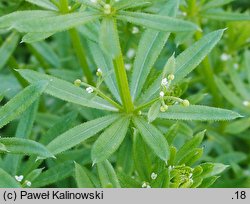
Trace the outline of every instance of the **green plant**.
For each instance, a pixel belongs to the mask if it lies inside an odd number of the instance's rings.
[[[208,128],[217,132],[217,128],[209,127],[213,121],[229,121],[243,116],[233,111],[204,105],[197,105],[203,93],[195,95],[188,91],[189,81],[186,77],[202,62],[204,69],[198,74],[205,79],[207,88],[212,94],[215,106],[220,106],[221,101],[216,84],[216,80],[207,56],[221,39],[225,29],[216,30],[202,36],[200,17],[210,18],[214,16],[229,16],[222,11],[215,13],[209,9],[223,5],[231,1],[219,1],[223,3],[200,1],[200,7],[195,5],[196,1],[188,0],[185,5],[182,1],[170,0],[166,1],[124,0],[116,1],[112,0],[102,1],[76,0],[44,1],[28,0],[23,3],[24,9],[26,4],[35,8],[11,13],[0,17],[0,28],[6,32],[12,32],[0,47],[0,70],[7,64],[10,69],[3,72],[11,73],[23,88],[21,91],[0,108],[0,128],[12,125],[12,121],[21,116],[15,132],[11,131],[12,138],[0,137],[0,152],[4,154],[0,159],[0,175],[6,179],[0,181],[0,186],[10,187],[25,186],[40,187],[52,185],[63,186],[75,186],[71,180],[64,179],[75,173],[77,187],[207,187],[213,184],[221,173],[228,166],[215,162],[201,162],[203,148],[199,147],[204,137],[204,129]],[[13,55],[22,33],[22,43],[27,43],[25,48],[32,54],[29,65],[19,65]],[[165,48],[166,43],[177,41],[182,42],[185,36],[191,36],[195,33],[195,42],[192,42],[185,50]],[[132,62],[126,42],[131,38],[137,49],[131,72],[127,70]],[[196,129],[195,137],[189,126],[195,126],[190,121],[199,121],[206,126]],[[61,59],[48,43],[39,42],[52,36],[51,45],[58,47]],[[183,12],[187,12],[189,21],[177,18],[180,4]],[[245,14],[232,14],[230,18],[249,19]],[[72,44],[73,51],[69,54],[63,48],[66,43]],[[81,67],[81,69],[59,69],[64,66]],[[143,32],[139,35],[125,34],[132,28],[132,33]],[[0,88],[0,96],[6,97],[6,93]],[[37,135],[33,130],[35,120],[37,124]],[[14,180],[14,175],[21,175],[25,177],[16,177],[19,183]],[[194,16],[202,11],[199,19]],[[31,155],[25,161],[23,155]],[[72,58],[67,61],[68,54]],[[48,169],[43,172],[41,167]],[[124,33],[118,33],[124,29]],[[85,79],[80,78],[83,74]],[[161,62],[156,61],[160,58]]]

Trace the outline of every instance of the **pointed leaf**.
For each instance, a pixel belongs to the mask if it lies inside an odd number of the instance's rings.
[[[133,121],[135,125],[138,129],[143,139],[148,145],[155,153],[159,158],[165,161],[167,161],[169,157],[169,148],[168,144],[166,140],[160,131],[155,127],[143,119],[138,117],[134,117]]]
[[[119,11],[117,15],[117,19],[125,21],[136,24],[137,25],[144,26],[148,28],[154,29],[167,32],[178,32],[193,31],[198,30],[198,27],[194,24],[190,22],[182,20],[179,20],[175,18],[164,16],[157,15],[153,14],[149,14],[136,12],[123,11]]]
[[[186,76],[198,66],[202,61],[211,51],[221,38],[224,31],[224,29],[220,30],[218,30],[210,33],[206,35],[194,44],[179,55],[177,56],[176,61],[176,70],[174,74],[175,78],[172,82],[172,84],[176,84],[178,83]],[[148,101],[151,97],[159,93],[162,76],[160,75],[145,92],[141,97],[140,102],[144,102]]]
[[[98,172],[102,187],[105,188],[120,188],[120,186],[119,181],[115,172],[111,164],[107,159],[106,161],[99,163],[97,163],[97,166]]]
[[[21,187],[16,180],[12,177],[6,172],[1,168],[0,169],[0,188],[17,188]]]
[[[48,85],[47,81],[41,81],[37,83],[29,86],[22,91],[18,94],[2,107],[0,109],[0,128],[4,126],[16,118],[22,113],[40,96],[47,86]]]
[[[126,117],[123,117],[119,119],[103,132],[94,144],[92,148],[92,159],[93,163],[96,163],[104,161],[104,160],[109,158],[110,154],[111,155],[117,150],[124,139],[128,130],[128,127],[130,122],[130,118]]]
[[[47,17],[57,16],[58,15],[56,12],[41,10],[28,10],[26,11],[18,11],[5,15],[1,17],[0,18],[0,29],[9,28],[13,28],[14,23],[15,24],[18,24],[19,22],[31,19],[37,19]]]
[[[117,115],[111,115],[107,116],[90,121],[77,126],[62,134],[49,143],[47,147],[52,153],[56,155],[73,147],[89,138],[93,136],[108,126],[115,121],[118,117]]]
[[[34,19],[30,18],[29,20],[23,20],[14,24],[13,27],[20,32],[29,33],[27,32],[36,33],[42,33],[45,31],[48,33],[54,33],[63,31],[82,25],[98,19],[98,18],[102,15],[91,12],[76,12],[78,13],[73,13],[69,14],[61,15],[50,17],[39,18],[35,17]]]
[[[0,70],[2,69],[7,62],[10,57],[14,51],[17,46],[19,39],[19,35],[15,32],[13,32],[5,41],[1,46],[0,49]]]
[[[233,12],[229,12],[218,10],[209,10],[209,11],[202,13],[202,16],[209,19],[220,21],[250,21],[250,15],[246,14],[239,13]]]
[[[55,5],[48,0],[41,0],[43,1],[39,0],[24,0],[35,5],[39,6],[39,7],[51,10],[57,11],[58,9]]]
[[[53,154],[48,151],[48,149],[41,144],[31,140],[18,138],[0,138],[0,143],[4,144],[6,148],[10,154],[18,154],[31,155],[35,155],[44,158],[54,157]]]
[[[106,102],[106,101],[99,97],[95,96],[95,94],[89,94],[84,90],[78,87],[77,87],[70,83],[52,76],[47,75],[43,74],[30,70],[17,70],[25,79],[31,83],[32,83],[38,80],[46,80],[50,81],[45,91],[48,94],[66,101],[70,102],[84,106],[94,108],[108,110],[112,111],[116,111],[116,108],[113,107]]]
[[[113,58],[117,57],[120,53],[119,43],[118,34],[115,23],[114,19],[109,17],[105,17],[102,21],[100,34],[99,39],[99,41],[100,45],[105,52],[105,53],[110,55]]]
[[[78,164],[76,162],[75,165],[75,178],[77,183],[77,187],[80,188],[94,188],[94,186],[91,180],[86,172],[85,168],[84,168]]]
[[[223,109],[205,106],[197,105],[190,105],[189,107],[185,107],[180,105],[174,105],[169,107],[169,108],[165,113],[161,113],[159,114],[159,118],[173,120],[186,120],[207,121],[219,121],[232,120],[241,117],[243,117],[237,113],[230,110]]]
[[[131,83],[130,85],[131,89],[131,94],[134,101],[138,95],[141,91],[151,69],[158,57],[167,41],[169,37],[170,33],[162,32],[154,30],[148,29],[143,34],[139,44],[138,50],[134,64],[134,66]],[[176,16],[177,11],[179,4],[179,2],[175,0],[172,0],[167,2],[164,6],[164,7],[159,14],[159,15],[164,16]]]

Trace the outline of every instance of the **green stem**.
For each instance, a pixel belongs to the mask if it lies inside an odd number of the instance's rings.
[[[107,96],[101,91],[97,88],[86,83],[82,82],[81,81],[81,85],[83,85],[85,87],[90,87],[101,97],[107,101],[115,107],[119,109],[120,110],[123,108],[117,103],[113,100]]]
[[[76,29],[72,29],[69,31],[73,46],[75,51],[80,64],[82,68],[83,72],[87,79],[87,82],[92,85],[94,85],[92,74],[87,63],[86,57],[83,47],[81,45],[81,40],[79,35]]]
[[[117,28],[117,24],[115,20],[114,22],[114,29],[115,29],[118,41],[119,51],[120,49],[120,54],[114,59],[113,59],[115,74],[118,87],[121,97],[124,108],[127,113],[132,113],[134,110],[134,106],[132,100],[132,99],[129,88],[128,80],[125,67],[124,64],[123,56],[121,50]]]
[[[160,100],[160,97],[156,98],[140,106],[138,106],[135,110],[135,112],[137,112],[150,106],[156,102],[156,101]],[[164,100],[170,100],[175,101],[181,103],[183,100],[177,97],[171,96],[164,96]]]
[[[85,52],[82,46],[81,40],[77,30],[73,28],[74,29],[69,30],[69,32],[72,43],[74,49],[78,59],[83,72],[87,79],[87,82],[92,85],[94,85],[94,83],[91,71],[89,68],[86,57]],[[68,0],[60,0],[60,11],[65,14],[70,13]]]

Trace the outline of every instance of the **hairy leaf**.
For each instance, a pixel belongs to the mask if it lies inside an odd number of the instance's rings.
[[[47,86],[48,85],[47,81],[40,81],[26,88],[9,101],[9,102],[2,107],[0,109],[0,128],[7,124],[16,118],[22,113],[40,96]]]
[[[107,116],[90,121],[87,122],[77,126],[62,134],[49,143],[47,147],[55,155],[67,150],[73,147],[89,138],[93,136],[108,126],[116,120],[118,116],[116,115],[110,115],[108,116]]]
[[[182,20],[180,20],[170,17],[157,15],[153,14],[149,14],[136,12],[123,11],[119,11],[117,15],[117,19],[127,21],[141,26],[145,26],[145,27],[162,31],[169,32],[177,32],[194,31],[198,29],[198,27],[194,24],[190,22]]]
[[[160,131],[155,127],[143,119],[138,117],[132,118],[135,125],[138,129],[143,139],[147,144],[155,153],[159,158],[165,161],[167,161],[169,156],[169,148],[168,144],[166,140]]]
[[[104,100],[99,97],[98,97],[93,94],[89,94],[85,91],[78,87],[77,87],[70,83],[52,76],[47,75],[43,74],[30,70],[17,70],[23,77],[31,83],[32,83],[38,80],[46,80],[50,81],[45,91],[46,93],[63,100],[77,104],[88,107],[107,110],[114,111],[116,111],[116,108],[115,108],[110,105]]]
[[[124,139],[128,130],[128,127],[130,122],[130,118],[126,117],[122,117],[115,122],[108,128],[103,132],[95,143],[92,148],[92,159],[93,163],[96,163],[104,161],[104,160],[109,158],[109,156],[113,154],[118,148]]]
[[[205,106],[197,105],[191,105],[188,107],[184,107],[180,105],[173,105],[175,106],[170,106],[168,110],[164,113],[159,113],[159,118],[165,119],[176,120],[186,120],[207,121],[219,121],[232,120],[241,117],[243,117],[237,113],[230,110],[223,109]]]
[[[0,143],[2,143],[6,148],[8,153],[15,154],[34,155],[44,158],[54,157],[52,153],[45,147],[43,145],[32,140],[17,138],[0,138]]]

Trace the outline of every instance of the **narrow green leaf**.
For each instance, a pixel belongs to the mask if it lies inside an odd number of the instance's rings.
[[[91,180],[86,172],[85,168],[84,168],[78,164],[76,162],[75,164],[75,177],[78,189],[79,188],[94,188],[94,186]]]
[[[118,35],[114,19],[109,17],[105,17],[102,21],[100,33],[99,37],[99,41],[100,45],[105,53],[110,55],[113,59],[119,55],[120,53],[119,42]]]
[[[25,178],[25,180],[27,180],[31,182],[34,182],[37,178],[38,177],[39,177],[42,172],[44,168],[38,168],[40,169],[36,169],[30,172]]]
[[[244,82],[233,67],[232,66],[228,66],[230,67],[228,70],[231,80],[234,86],[237,91],[241,96],[243,98],[250,101],[250,93],[248,89],[247,88],[246,84],[244,84]]]
[[[38,176],[35,181],[32,185],[33,188],[44,187],[62,180],[72,175],[73,175],[74,169],[74,163],[71,161],[66,161],[68,162],[61,163],[54,166],[45,171]]]
[[[31,83],[35,82],[38,80],[46,80],[50,81],[45,91],[48,94],[66,101],[70,102],[84,106],[93,108],[106,110],[113,111],[117,111],[117,109],[112,106],[107,102],[101,98],[96,96],[94,95],[96,94],[89,94],[84,90],[78,87],[77,87],[70,83],[52,76],[47,75],[43,74],[30,70],[17,70],[25,79]]]
[[[0,188],[17,188],[21,187],[13,177],[12,177],[6,172],[1,168],[0,169]]]
[[[24,0],[35,5],[39,6],[39,7],[51,10],[57,11],[58,9],[55,5],[48,0],[41,0],[43,1],[39,0]]]
[[[176,61],[176,69],[174,74],[175,78],[172,82],[172,84],[176,84],[178,83],[186,76],[198,66],[202,61],[211,51],[214,47],[219,41],[223,35],[224,29],[220,30],[218,30],[210,33],[206,35],[187,49],[179,55],[177,56]],[[138,101],[142,102],[140,103],[148,101],[151,97],[159,93],[162,76],[160,75],[145,92]]]
[[[4,144],[9,153],[14,154],[34,155],[44,158],[54,157],[53,154],[48,151],[48,149],[41,144],[36,142],[32,140],[17,138],[0,138],[0,143]]]
[[[131,83],[130,85],[131,89],[131,94],[134,101],[138,95],[141,91],[151,69],[158,57],[167,41],[169,37],[170,33],[162,32],[154,30],[149,29],[144,32],[140,41],[136,57],[134,64],[134,66]],[[172,16],[172,17],[176,16],[179,4],[179,1],[173,0],[171,0],[166,3],[163,8],[159,14],[159,15],[164,16]]]
[[[44,40],[48,38],[54,34],[55,33],[27,33],[29,34],[25,34],[22,39],[22,42],[28,43],[32,43]]]
[[[103,72],[103,76],[105,84],[107,85],[110,91],[115,98],[120,102],[122,102],[121,101],[117,85],[114,73],[114,69],[112,59],[109,55],[105,55],[99,47],[98,44],[90,41],[88,42],[91,53],[96,64]]]
[[[119,181],[116,174],[114,169],[113,168],[111,164],[107,159],[106,161],[99,163],[97,163],[97,166],[98,172],[102,187],[105,188],[119,188],[121,187],[119,183]]]
[[[232,2],[236,0],[210,0],[212,1],[208,1],[205,5],[202,6],[202,10],[206,10],[209,9],[223,6]]]
[[[239,13],[233,12],[229,12],[218,10],[208,10],[210,11],[203,12],[202,15],[203,17],[214,20],[221,21],[250,21],[250,15],[246,14]]]
[[[132,119],[135,125],[138,129],[143,139],[148,145],[155,153],[159,158],[165,161],[167,161],[169,157],[169,148],[168,144],[166,140],[162,134],[157,128],[150,124],[142,118],[136,117]]]
[[[53,125],[41,138],[39,142],[45,145],[49,144],[53,139],[62,134],[71,128],[73,124],[76,120],[77,114],[76,112],[72,112],[62,117],[57,121]]]
[[[98,18],[102,15],[91,12],[78,12],[76,13],[67,14],[50,17],[38,18],[37,17],[33,19],[23,20],[14,24],[13,27],[20,32],[29,33],[29,32],[34,33],[42,33],[45,31],[48,33],[54,33],[63,31],[82,25],[98,19]]]
[[[207,178],[203,179],[202,183],[199,185],[199,188],[207,188],[214,184],[219,177],[220,176],[214,176]]]
[[[41,10],[29,10],[25,11],[18,11],[5,15],[1,17],[0,18],[0,29],[9,28],[13,28],[14,23],[15,24],[19,24],[19,22],[20,22],[31,19],[36,19],[48,17],[54,17],[58,15],[56,12]]]
[[[169,107],[169,108],[165,113],[161,113],[159,114],[159,118],[173,120],[186,120],[207,121],[219,121],[232,120],[241,117],[243,117],[237,113],[230,110],[223,109],[205,106],[197,105],[190,105],[189,107],[185,107],[180,105],[174,105]]]
[[[4,126],[16,118],[22,113],[40,96],[47,86],[48,85],[47,81],[41,81],[29,86],[19,93],[6,104],[2,107],[0,109],[0,128]]]
[[[178,164],[186,155],[192,151],[193,151],[193,149],[198,147],[201,143],[204,137],[205,131],[203,131],[201,132],[196,135],[190,140],[183,145],[179,150],[176,155],[175,159],[175,163]]]
[[[247,78],[249,86],[250,89],[250,51],[246,50],[244,54],[244,63],[246,71]]]
[[[90,121],[77,126],[57,137],[51,142],[48,144],[47,148],[55,155],[67,150],[73,147],[89,138],[93,136],[108,126],[116,120],[117,120],[118,116],[116,115],[111,115],[107,116]]]
[[[137,1],[133,0],[119,0],[121,1],[116,1],[114,2],[114,6],[116,10],[122,10],[135,8],[148,6],[152,3],[150,1],[138,0]]]
[[[133,156],[135,168],[141,180],[145,181],[149,181],[152,168],[152,164],[150,158],[149,151],[148,153],[147,147],[145,143],[140,135],[138,130],[136,129],[134,129],[133,140]],[[141,185],[140,186],[141,188]]]
[[[104,160],[109,158],[110,154],[111,155],[117,150],[124,139],[128,130],[128,127],[130,122],[130,118],[126,117],[123,117],[119,119],[103,132],[95,143],[92,148],[92,159],[93,163],[96,163],[104,161]]]
[[[229,102],[233,105],[237,107],[241,110],[245,112],[246,112],[250,113],[250,110],[246,107],[243,105],[243,101],[245,100],[239,99],[241,98],[232,91],[228,88],[228,87],[220,78],[216,77],[215,76],[215,81],[217,86],[220,91],[220,92],[227,100]]]
[[[237,135],[246,130],[249,128],[250,128],[250,118],[243,118],[245,119],[238,120],[227,125],[226,130],[225,128],[225,132]]]
[[[167,32],[178,32],[193,31],[198,30],[198,26],[190,22],[182,20],[179,20],[175,18],[164,16],[157,15],[153,14],[149,14],[136,12],[123,11],[119,11],[117,14],[117,19],[125,21],[149,28]]]
[[[4,67],[10,57],[16,48],[19,40],[19,35],[15,32],[12,33],[12,34],[8,36],[8,37],[1,46],[0,49],[0,70]]]
[[[45,42],[36,42],[31,45],[33,49],[35,49],[46,61],[47,62],[52,66],[56,68],[61,68],[62,66],[59,57],[56,53],[51,47],[50,45]]]
[[[220,40],[224,32],[224,28],[210,33],[206,35],[194,44],[179,55],[176,59],[176,65],[175,78],[173,82],[175,84],[179,82],[186,76],[196,67],[201,63],[203,59],[207,56]]]
[[[154,103],[150,108],[148,112],[147,118],[148,116],[148,122],[150,123],[154,121],[158,116],[160,112],[161,103],[162,102],[158,101]]]

